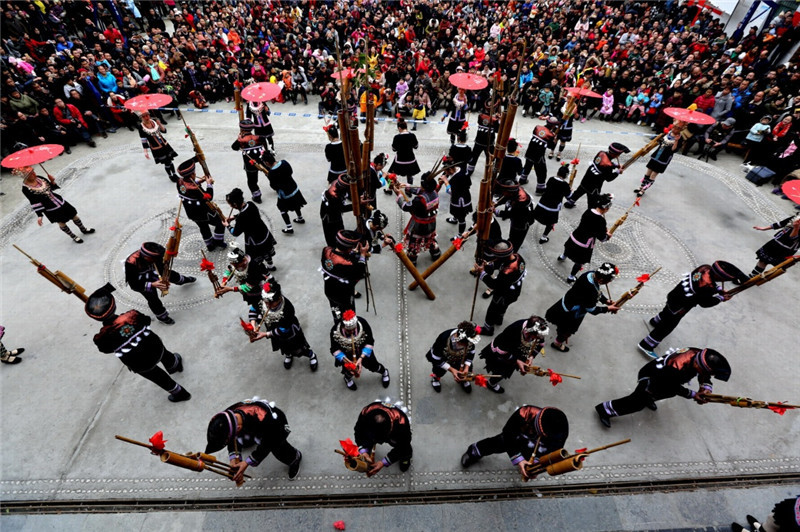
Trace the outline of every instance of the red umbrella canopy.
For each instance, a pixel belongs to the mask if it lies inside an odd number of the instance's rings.
[[[567,87],[566,89],[572,96],[577,98],[584,97],[599,98],[603,97],[599,94],[586,88],[580,87]]]
[[[337,70],[330,75],[334,79],[340,79],[343,73],[345,78],[350,79],[354,78],[358,74],[362,74],[367,71],[363,68],[356,70],[350,67],[347,67],[341,70]]]
[[[266,82],[262,82],[249,85],[242,91],[241,96],[244,100],[255,102],[260,102],[269,101],[275,99],[281,92],[280,86],[274,83]]]
[[[796,203],[800,204],[800,179],[785,182],[781,188],[782,191],[788,198]]]
[[[28,166],[32,166],[47,161],[56,157],[64,151],[64,146],[56,144],[46,144],[22,149],[5,157],[0,163],[3,167],[10,168],[18,168]]]
[[[158,93],[149,93],[134,97],[126,101],[124,105],[127,109],[140,112],[164,107],[172,102],[172,97],[166,94]]]
[[[488,86],[488,80],[481,76],[469,73],[458,73],[450,75],[448,79],[455,87],[467,90],[480,90]]]
[[[709,125],[715,123],[715,119],[709,115],[695,110],[683,108],[670,107],[664,109],[664,113],[669,116],[683,122],[705,125]]]

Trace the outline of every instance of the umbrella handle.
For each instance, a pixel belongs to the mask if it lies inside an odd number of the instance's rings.
[[[54,181],[55,178],[47,171],[43,165],[43,163],[39,163],[39,165],[46,175],[51,181]]]

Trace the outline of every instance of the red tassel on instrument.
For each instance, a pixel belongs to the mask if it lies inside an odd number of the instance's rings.
[[[461,130],[466,131],[468,130],[469,124],[467,121],[465,121],[461,128]]]
[[[200,270],[205,272],[209,271],[213,271],[215,268],[215,264],[204,257],[201,259],[200,266]]]
[[[646,273],[636,278],[636,281],[639,282],[644,283],[650,280],[650,275]]]
[[[578,158],[574,158],[570,163],[570,164],[575,165],[579,164],[580,160]]]
[[[400,253],[403,252],[403,247],[402,243],[397,243],[394,247],[394,249],[396,253]]]
[[[359,455],[359,450],[357,445],[349,438],[345,440],[340,440],[339,442],[342,447],[342,450],[349,456],[355,457]]]
[[[254,327],[251,323],[245,322],[241,317],[240,320],[240,324],[243,329],[247,332],[254,332]]]
[[[580,454],[586,452],[588,448],[582,448],[580,449],[576,449],[574,453],[575,454]]]
[[[212,196],[210,194],[206,193],[203,194],[203,199],[207,201],[211,200],[212,198]]]
[[[159,450],[163,450],[165,447],[166,440],[163,439],[163,432],[158,430],[153,436],[149,438],[149,442],[152,444],[153,448]]]
[[[346,527],[344,521],[340,520],[333,523],[333,527],[337,530],[344,531]]]
[[[459,237],[457,237],[453,239],[453,245],[456,250],[460,250],[463,244],[463,239]]]
[[[488,380],[483,375],[477,374],[476,374],[473,379],[475,384],[478,386],[486,388],[488,384]]]
[[[548,369],[549,380],[553,386],[557,386],[559,383],[563,382],[563,378],[559,374],[555,372],[550,369]]]
[[[792,409],[787,407],[773,406],[768,406],[768,409],[780,415],[784,415],[787,410]],[[783,404],[782,402],[778,402],[777,404]]]

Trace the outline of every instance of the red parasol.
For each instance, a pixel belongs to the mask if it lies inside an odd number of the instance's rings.
[[[251,84],[241,91],[241,97],[247,101],[256,102],[261,102],[273,100],[281,93],[281,87],[275,83],[265,82]]]
[[[469,73],[457,73],[449,76],[449,80],[455,87],[467,90],[480,90],[488,86],[488,80],[481,76]]]
[[[22,149],[5,157],[0,163],[3,167],[10,168],[17,168],[39,164],[54,158],[61,154],[64,150],[63,145],[53,144],[45,144],[37,146]]]
[[[796,203],[800,204],[800,178],[795,180],[787,181],[782,185],[781,190],[788,198]]]
[[[334,79],[339,79],[344,72],[344,76],[348,79],[352,79],[358,74],[362,74],[367,71],[363,68],[356,70],[350,67],[347,67],[342,70],[337,70],[330,75]]]
[[[172,102],[172,97],[166,94],[158,93],[149,93],[134,97],[126,101],[124,105],[127,109],[140,112],[164,107]]]
[[[566,89],[572,96],[577,98],[584,97],[599,98],[603,97],[599,94],[586,88],[580,87],[567,87]]]
[[[709,125],[715,123],[715,119],[709,115],[695,110],[683,108],[670,107],[663,110],[665,114],[679,121],[703,125]]]

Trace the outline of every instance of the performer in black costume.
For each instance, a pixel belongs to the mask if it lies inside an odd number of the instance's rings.
[[[230,464],[236,469],[233,480],[240,484],[244,479],[244,472],[250,466],[257,467],[271,452],[281,462],[289,466],[288,475],[291,480],[297,476],[303,454],[288,442],[288,436],[291,431],[285,414],[271,402],[254,397],[253,399],[238,402],[212,417],[207,428],[207,445],[204,453],[214,453],[226,447],[228,451]],[[254,445],[258,447],[243,461],[241,451]]]
[[[578,225],[565,242],[563,253],[558,257],[557,261],[564,261],[567,257],[574,263],[566,282],[570,283],[575,282],[577,273],[582,269],[585,264],[591,262],[593,251],[597,241],[604,242],[610,239],[611,235],[608,231],[605,215],[612,205],[613,195],[609,194],[602,194],[589,198],[589,208],[584,212]]]
[[[458,225],[458,236],[462,235],[466,230],[466,219],[469,213],[473,211],[473,206],[471,200],[471,190],[472,182],[470,176],[472,172],[460,166],[452,176],[448,177],[450,192],[450,199],[449,208],[450,216],[445,220],[449,223]]]
[[[356,423],[354,430],[355,442],[358,446],[360,455],[364,459],[371,460],[370,454],[377,444],[385,443],[392,447],[388,454],[382,459],[371,464],[370,468],[366,475],[373,476],[383,468],[399,462],[399,468],[402,473],[409,469],[413,452],[411,444],[411,433],[410,420],[402,403],[391,404],[387,402],[374,401],[362,409]]]
[[[510,220],[508,241],[512,244],[514,250],[520,250],[529,229],[534,220],[533,215],[533,203],[531,197],[519,183],[513,181],[509,182],[499,182],[496,187],[502,196],[495,206],[497,217]],[[501,205],[506,207],[499,211]]]
[[[263,164],[262,157],[268,150],[266,139],[254,133],[255,125],[250,119],[246,119],[239,122],[240,131],[235,141],[232,143],[231,148],[236,151],[241,151],[243,160],[243,167],[245,171],[247,179],[247,185],[252,195],[252,199],[257,203],[261,203],[261,199],[262,193],[258,184],[259,170],[256,164]]]
[[[527,273],[524,259],[514,249],[508,240],[501,240],[488,245],[484,254],[486,262],[478,265],[472,270],[493,291],[489,294],[492,299],[487,309],[485,320],[480,332],[481,335],[492,336],[496,326],[502,325],[507,308],[520,297],[523,282]],[[497,277],[492,276],[493,272],[497,272]]]
[[[340,230],[337,235],[335,246],[326,246],[322,251],[321,258],[322,272],[325,294],[329,301],[334,321],[339,320],[342,314],[347,310],[355,310],[355,287],[358,281],[365,277],[366,269],[366,255],[369,248],[361,242],[363,237],[360,233],[350,230]]]
[[[478,159],[482,153],[488,160],[490,152],[490,148],[493,146],[495,134],[497,127],[497,119],[487,114],[480,114],[478,118],[478,123],[476,135],[471,157],[467,167],[467,174],[471,176],[475,169]]]
[[[531,169],[535,171],[537,183],[536,188],[536,194],[541,194],[545,189],[545,183],[547,176],[547,169],[545,157],[547,148],[554,145],[555,137],[553,130],[558,124],[558,120],[550,117],[545,125],[539,125],[535,126],[525,154],[526,161],[519,179],[520,184],[525,184],[528,182]]]
[[[495,192],[498,185],[502,183],[518,183],[519,177],[523,170],[523,164],[521,160],[518,156],[518,144],[516,140],[512,138],[508,140],[506,151],[501,169],[495,181]]]
[[[617,160],[621,154],[630,152],[629,148],[619,143],[613,142],[606,151],[601,151],[596,154],[591,164],[587,169],[578,187],[568,196],[564,206],[567,208],[573,208],[580,197],[586,194],[590,205],[593,204],[591,200],[593,196],[597,196],[601,194],[604,183],[615,180],[623,171]]]
[[[531,364],[533,360],[543,349],[545,340],[549,332],[549,328],[546,321],[539,316],[531,315],[529,318],[515,321],[507,327],[482,350],[479,356],[485,360],[487,373],[500,376],[488,378],[487,389],[502,395],[505,390],[499,383],[504,379],[510,378],[514,371],[519,371],[522,376],[529,372],[526,366]]]
[[[706,403],[703,396],[712,393],[713,389],[711,380],[712,376],[722,381],[728,381],[731,374],[731,368],[725,357],[713,349],[689,348],[669,350],[665,355],[649,362],[639,370],[637,386],[631,394],[625,397],[603,402],[594,407],[602,423],[606,428],[611,428],[611,418],[625,415],[640,411],[646,407],[652,410],[657,410],[656,401],[677,396],[695,400],[699,404]],[[696,392],[684,386],[694,377],[698,378],[699,388]]]
[[[14,173],[23,177],[22,190],[23,194],[28,200],[34,213],[37,217],[37,223],[40,227],[43,223],[43,217],[47,218],[49,222],[58,224],[59,228],[76,243],[83,243],[82,239],[73,233],[66,223],[71,219],[83,234],[91,234],[95,232],[95,228],[87,228],[82,222],[75,208],[60,195],[53,191],[61,188],[55,183],[55,178],[48,175],[47,179],[38,176],[31,165],[14,169]]]
[[[467,144],[467,132],[463,130],[458,132],[457,137],[457,141],[455,144],[451,145],[448,153],[450,160],[448,164],[454,164],[458,165],[459,169],[464,169],[465,171],[472,157],[472,151]]]
[[[475,353],[475,346],[479,340],[478,329],[474,323],[467,321],[463,321],[454,329],[448,329],[439,334],[431,348],[426,353],[426,358],[432,365],[431,384],[436,393],[441,393],[441,378],[449,371],[465,392],[472,393],[471,381],[463,379],[471,370]]]
[[[800,247],[800,214],[793,217],[789,217],[768,226],[754,226],[753,228],[760,231],[779,230],[770,241],[756,251],[756,254],[758,262],[751,272],[751,277],[762,274],[768,265],[777,265],[796,253]]]
[[[132,371],[149,380],[171,394],[167,398],[172,402],[189,401],[191,394],[171,378],[170,374],[183,371],[182,356],[167,349],[158,335],[150,329],[151,318],[135,310],[130,310],[120,315],[116,315],[116,303],[112,293],[115,289],[110,283],[91,293],[85,305],[85,313],[93,319],[104,323],[101,329],[92,339],[101,353],[113,353]],[[159,362],[164,368],[158,367]]]
[[[462,466],[466,468],[477,462],[483,457],[504,452],[508,454],[512,464],[518,467],[525,480],[530,478],[526,472],[525,466],[537,463],[537,458],[549,453],[563,448],[569,433],[569,425],[566,415],[559,409],[552,407],[541,407],[525,405],[518,408],[509,418],[500,434],[477,442],[469,446],[461,459]]]
[[[163,136],[162,134],[167,131],[165,126],[156,118],[151,117],[149,111],[145,111],[140,114],[141,120],[137,127],[146,158],[150,158],[147,152],[148,147],[153,155],[154,162],[157,164],[163,164],[170,180],[174,182],[178,180],[173,161],[177,154]]]
[[[271,151],[275,151],[273,138],[274,134],[274,130],[270,120],[270,116],[271,112],[266,102],[254,102],[250,101],[246,108],[246,118],[250,119],[255,124],[254,133],[267,142]]]
[[[618,274],[618,270],[614,264],[604,262],[596,270],[587,272],[580,276],[575,283],[565,294],[561,299],[556,302],[546,311],[545,318],[557,326],[557,333],[555,341],[551,343],[551,347],[563,352],[570,351],[567,344],[569,337],[576,333],[587,313],[594,315],[610,312],[615,313],[619,310],[608,297],[602,293],[602,286],[612,281]],[[607,306],[597,306],[598,301]]]
[[[540,245],[549,241],[549,234],[554,228],[558,221],[563,199],[571,192],[567,179],[570,170],[568,164],[563,164],[558,168],[557,175],[548,179],[544,193],[535,207],[533,212],[534,220],[545,226],[542,234],[539,240]]]
[[[325,240],[328,246],[335,246],[337,233],[344,229],[343,213],[347,212],[351,212],[353,208],[352,203],[348,201],[350,188],[351,178],[346,173],[342,173],[336,180],[329,184],[328,188],[323,192],[322,199],[320,206],[320,216]]]
[[[415,134],[409,132],[405,120],[401,117],[397,121],[398,134],[395,135],[392,144],[392,150],[397,153],[389,169],[390,172],[405,177],[409,185],[413,184],[413,177],[420,172],[420,168],[415,157],[414,150],[418,148],[418,142]]]
[[[709,308],[729,299],[729,296],[722,286],[717,285],[717,282],[733,281],[736,285],[745,281],[749,278],[734,265],[724,261],[717,261],[711,265],[701,265],[690,273],[685,274],[679,284],[668,293],[665,307],[655,316],[650,319],[650,324],[653,328],[649,335],[642,339],[638,345],[639,350],[653,359],[658,357],[655,349],[677,326],[685,315],[693,308],[698,305],[704,308]]]
[[[149,307],[159,321],[170,326],[175,323],[161,301],[158,292],[165,289],[171,285],[181,285],[195,282],[196,278],[192,276],[185,276],[172,269],[169,273],[168,284],[160,280],[163,273],[163,261],[166,249],[156,242],[144,242],[139,249],[127,257],[124,265],[126,282],[132,290],[143,295],[147,301]]]
[[[323,128],[326,132],[330,141],[324,149],[326,158],[330,162],[327,179],[328,183],[332,183],[347,172],[346,164],[343,145],[339,137],[338,127],[332,124]]]
[[[310,369],[315,372],[318,368],[318,360],[316,354],[311,350],[295,312],[294,307],[290,300],[283,295],[280,285],[275,282],[268,282],[263,285],[260,300],[250,307],[249,318],[250,322],[254,327],[263,320],[265,331],[259,331],[255,337],[254,342],[263,338],[270,338],[273,351],[280,351],[284,356],[284,369],[290,369],[294,358],[304,356],[309,358]]]
[[[400,188],[396,188],[397,196],[397,204],[405,211],[410,213],[410,219],[404,231],[404,243],[408,257],[412,263],[416,264],[418,254],[423,251],[428,250],[432,260],[436,260],[442,254],[437,242],[436,219],[439,205],[438,186],[436,181],[429,178],[431,172],[425,172],[421,178],[421,187],[404,187],[405,191],[415,195],[409,200],[405,199],[400,192]]]
[[[558,143],[558,152],[555,156],[557,161],[561,161],[562,152],[564,151],[566,143],[572,140],[573,127],[574,113],[564,120],[563,117],[559,120],[560,126],[556,135],[556,141],[551,148],[548,158],[552,159],[555,151],[555,144]]]
[[[218,248],[224,249],[226,245],[224,241],[225,230],[221,219],[216,211],[209,206],[208,202],[212,201],[214,193],[213,180],[210,176],[206,176],[199,182],[196,177],[196,159],[192,158],[180,164],[178,170],[179,177],[176,186],[183,205],[183,209],[187,217],[197,224],[208,251],[212,251]],[[203,180],[207,184],[204,190],[200,185]],[[210,227],[213,226],[213,235]]]
[[[284,160],[277,161],[271,152],[265,152],[262,158],[269,169],[268,179],[271,188],[277,192],[277,206],[286,227],[281,230],[285,234],[293,234],[293,229],[288,212],[293,210],[296,215],[294,222],[301,224],[305,223],[301,210],[307,203],[294,178],[292,168],[288,161]]]
[[[389,369],[378,361],[374,352],[374,346],[375,340],[369,323],[362,317],[357,317],[353,309],[345,311],[340,319],[335,322],[330,332],[330,350],[335,360],[335,366],[340,367],[347,388],[353,391],[357,390],[357,385],[354,379],[360,376],[362,367],[372,372],[381,374],[381,383],[384,388],[388,388],[390,381]]]
[[[262,219],[257,206],[251,202],[245,202],[242,190],[235,187],[226,197],[226,201],[230,206],[240,211],[233,218],[223,223],[234,237],[244,234],[245,240],[245,251],[254,261],[266,263],[269,270],[274,271],[278,268],[274,266],[272,258],[275,254],[276,240],[267,226]],[[231,221],[235,223],[231,227]]]
[[[661,140],[657,148],[654,150],[646,167],[647,169],[639,187],[633,191],[640,197],[644,195],[645,191],[653,185],[655,180],[658,175],[665,172],[670,163],[675,152],[679,150],[681,138],[680,132],[673,134],[671,129]]]
[[[216,291],[219,296],[229,292],[236,292],[241,294],[243,300],[250,306],[254,306],[260,301],[262,285],[266,282],[275,283],[274,278],[267,267],[261,261],[253,261],[251,257],[234,242],[227,254],[228,266],[223,273],[220,288]]]

